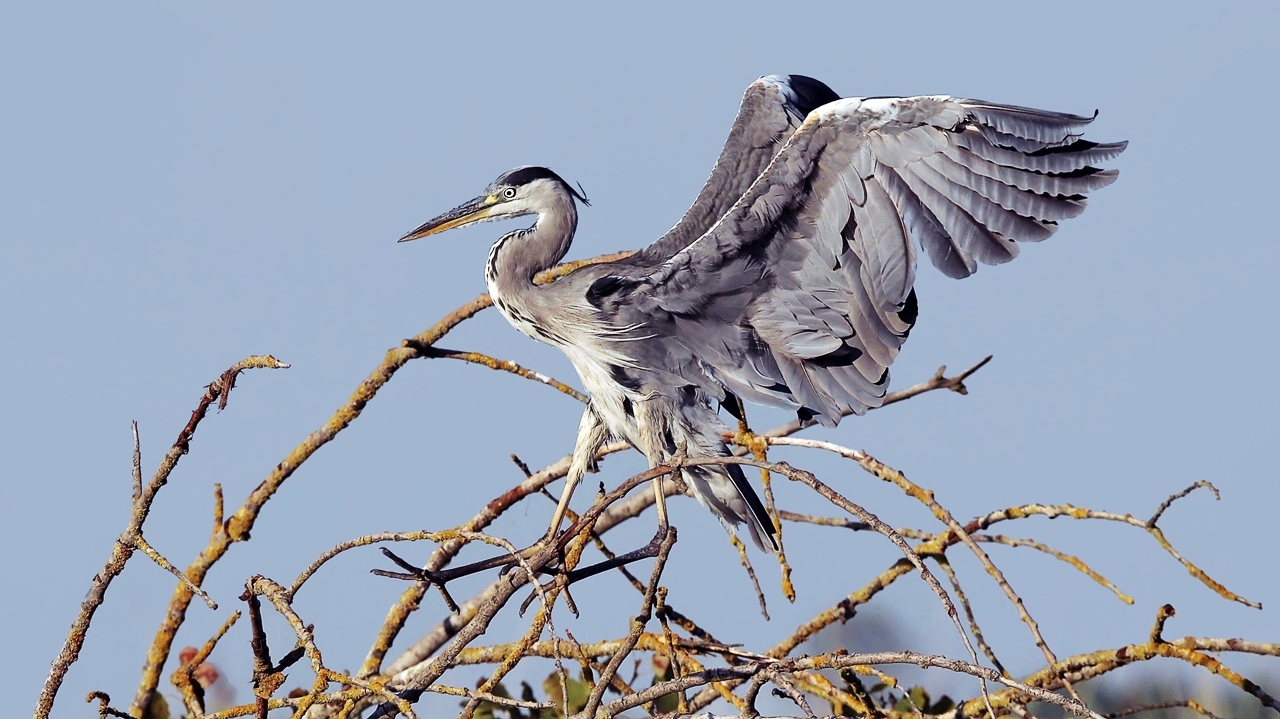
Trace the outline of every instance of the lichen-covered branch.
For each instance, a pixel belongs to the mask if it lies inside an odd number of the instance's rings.
[[[133,500],[129,522],[113,546],[111,554],[104,567],[93,579],[92,584],[60,652],[53,662],[34,712],[36,719],[48,717],[59,689],[71,664],[77,660],[93,617],[103,602],[109,585],[122,571],[136,549],[151,547],[142,538],[143,526],[149,515],[157,493],[163,487],[182,456],[187,453],[197,427],[215,401],[223,408],[239,374],[246,369],[262,368],[281,369],[290,366],[267,355],[249,357],[233,365],[207,386],[189,420],[162,459],[156,472],[146,485],[142,485],[140,442],[136,424],[133,424]],[[181,577],[180,589],[193,597],[200,581],[179,571],[153,549],[148,553],[156,562]],[[216,607],[207,595],[202,595],[210,605]]]
[[[1149,519],[1064,505],[1022,504],[961,522],[927,489],[857,449],[793,436],[809,424],[793,422],[756,434],[744,422],[724,439],[738,445],[733,458],[677,458],[601,490],[588,510],[567,513],[572,525],[559,536],[522,549],[488,531],[495,521],[567,474],[569,457],[536,472],[517,460],[522,477],[465,521],[454,528],[372,532],[325,550],[287,586],[255,574],[245,584],[249,647],[254,663],[254,701],[207,715],[197,670],[228,632],[246,633],[234,612],[202,647],[173,671],[171,680],[190,719],[226,719],[290,708],[300,717],[357,717],[377,703],[373,716],[413,715],[415,703],[427,692],[461,698],[463,719],[500,714],[593,719],[640,708],[649,713],[689,716],[721,701],[739,715],[757,714],[757,700],[771,691],[801,716],[817,717],[829,703],[832,713],[878,719],[971,719],[979,715],[1028,719],[1030,702],[1051,702],[1078,716],[1103,719],[1072,692],[1072,683],[1086,682],[1131,664],[1159,657],[1175,659],[1219,676],[1276,710],[1280,704],[1258,685],[1226,666],[1217,655],[1233,651],[1280,657],[1280,646],[1234,639],[1163,639],[1173,608],[1162,608],[1145,642],[1058,660],[986,546],[1027,547],[1069,564],[1131,604],[1131,599],[1080,559],[1040,542],[985,532],[998,523],[1039,516],[1114,521],[1143,529],[1200,581],[1231,601],[1260,606],[1231,592],[1177,552],[1157,524],[1173,504],[1199,487],[1218,490],[1205,481],[1168,496]],[[841,601],[807,619],[772,647],[760,646],[749,636],[711,636],[702,620],[675,609],[689,588],[660,581],[675,546],[676,529],[663,526],[648,546],[629,552],[615,552],[603,540],[608,531],[638,519],[655,503],[655,493],[632,491],[655,479],[664,498],[688,493],[675,469],[727,462],[761,469],[768,509],[780,520],[878,533],[893,543],[903,556],[875,576],[858,578]],[[181,571],[143,538],[142,527],[157,491],[190,447],[197,427],[212,405],[223,406],[243,368],[288,366],[269,357],[253,357],[232,367],[210,385],[149,484],[142,481],[140,443],[134,426],[133,519],[93,586],[35,713],[44,718],[110,581],[138,549],[180,580],[151,646],[129,714],[115,710],[104,693],[90,694],[100,716],[145,716],[177,632],[195,595],[215,606],[201,587],[209,571],[235,543],[247,540],[264,507],[291,475],[353,421],[409,359],[453,359],[487,367],[550,387],[581,402],[587,397],[564,383],[509,359],[437,346],[444,336],[491,304],[483,294],[390,351],[335,413],[274,467],[234,511],[226,514],[220,485],[214,487],[214,524],[208,545]],[[296,595],[339,554],[379,543],[420,541],[435,543],[423,565],[385,551],[402,571],[375,570],[376,574],[410,583],[387,614],[355,676],[328,668],[312,630],[292,606]],[[969,661],[903,651],[851,655],[841,650],[815,656],[795,656],[798,648],[825,628],[849,619],[899,579],[917,572],[936,595],[969,650]],[[943,526],[935,530],[890,526],[806,470],[767,460],[770,445],[836,452],[925,505]],[[948,551],[963,543],[1015,606],[1045,658],[1045,666],[1022,680],[1010,675],[989,645]],[[613,636],[579,638],[557,625],[556,606],[579,612],[571,588],[617,569],[636,593],[610,607],[624,622]],[[981,694],[944,707],[891,675],[903,663],[978,677]],[[777,473],[807,488],[849,516],[827,517],[777,509],[770,479]],[[887,395],[884,406],[943,389],[966,395],[966,382],[990,357],[949,378],[943,366],[927,381]],[[426,632],[390,662],[388,656],[411,615],[435,611]],[[527,683],[519,696],[502,686],[536,667],[552,666],[542,698]],[[450,566],[464,547],[477,541],[499,548],[499,555],[461,567]],[[472,596],[455,602],[445,585],[477,571],[489,577]],[[284,696],[285,668],[307,659],[315,681]],[[537,610],[506,635],[482,644],[500,613],[522,616],[536,602]],[[819,565],[830,557],[779,556],[784,597],[793,597],[789,563]],[[454,685],[457,669],[484,664],[494,668],[474,689]],[[1108,713],[1109,719],[1161,707],[1184,706],[1216,719],[1192,698]],[[268,638],[261,615],[273,607],[292,631]],[[622,253],[557,268],[536,280],[548,282],[582,264],[621,257]],[[742,542],[736,542],[764,610],[764,599]],[[842,552],[853,533],[830,532],[832,552]],[[615,441],[597,452],[596,463],[630,445]],[[654,560],[647,580],[629,563]],[[945,589],[928,566],[933,562],[951,585]],[[433,586],[445,604],[423,601]],[[969,636],[975,639],[991,669],[983,666]],[[648,658],[653,677],[639,670]],[[870,690],[858,677],[875,677]],[[565,667],[581,666],[581,679]]]

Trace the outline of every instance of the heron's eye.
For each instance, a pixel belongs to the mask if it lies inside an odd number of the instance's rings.
[[[516,189],[512,187],[507,187],[503,192],[503,197],[507,199],[513,199],[516,195]]]

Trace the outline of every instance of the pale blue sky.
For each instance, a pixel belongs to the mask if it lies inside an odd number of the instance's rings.
[[[1088,212],[1014,262],[958,283],[922,270],[920,321],[893,371],[897,388],[994,354],[965,397],[939,393],[815,434],[868,451],[931,489],[961,518],[1023,501],[1062,502],[1147,516],[1167,494],[1206,478],[1224,491],[1221,503],[1199,494],[1175,506],[1162,521],[1171,540],[1221,582],[1268,607],[1261,612],[1219,600],[1137,530],[1040,519],[1001,528],[1079,555],[1138,599],[1131,608],[1063,565],[1024,550],[992,549],[1060,655],[1142,640],[1159,603],[1179,608],[1168,633],[1280,638],[1280,586],[1274,566],[1277,307],[1280,258],[1275,228],[1278,10],[1274,4],[819,4],[803,11],[769,3],[603,5],[240,3],[7,4],[0,11],[0,306],[0,394],[0,537],[4,538],[0,694],[30,707],[82,597],[129,515],[129,420],[139,420],[148,474],[185,421],[204,384],[244,355],[273,352],[294,369],[244,375],[228,410],[207,420],[157,504],[146,536],[183,567],[207,539],[213,482],[222,482],[232,507],[346,398],[386,350],[483,289],[482,261],[501,228],[490,224],[403,246],[393,240],[518,164],[547,164],[591,196],[572,257],[644,245],[674,223],[701,185],[733,118],[743,87],[764,73],[809,73],[846,95],[945,93],[1081,113],[1102,110],[1090,138],[1131,141],[1116,184],[1094,195]],[[194,605],[179,644],[200,644],[231,609],[248,574],[287,580],[334,542],[375,531],[452,527],[517,480],[510,452],[538,467],[570,451],[580,407],[541,386],[456,363],[417,361],[404,369],[355,424],[296,474],[266,509],[250,543],[235,547],[206,585],[223,610]],[[718,523],[690,501],[672,508],[681,532],[670,575],[671,602],[724,636],[775,638],[890,564],[896,551],[875,536],[792,530],[799,602],[780,598],[776,568],[757,560],[775,620],[765,624]],[[84,693],[101,688],[126,703],[174,580],[139,557],[113,587],[65,687],[57,716],[85,716]],[[401,585],[364,573],[385,563],[373,548],[341,559],[298,598],[333,666],[355,669]],[[1040,656],[1014,613],[972,560],[956,557],[995,648],[1016,672],[1037,667]],[[826,459],[783,453],[893,523],[930,527],[928,513],[861,472]],[[490,312],[450,337],[448,346],[486,351],[577,382],[562,356],[521,336]],[[927,589],[911,578],[884,595],[912,648],[958,654],[959,645]],[[558,620],[580,638],[623,634],[626,618],[591,611]],[[215,657],[247,697],[248,637],[240,626]],[[495,527],[522,542],[543,529],[552,506],[533,503]],[[641,463],[636,455],[606,464],[600,479],[615,484]],[[435,599],[403,635],[411,640],[442,615]],[[623,585],[612,579],[575,594],[583,605]],[[837,573],[805,566],[804,555],[840,556]],[[779,488],[783,506],[816,507],[794,487]],[[506,619],[490,634],[497,640],[520,625]],[[613,544],[643,540],[648,524]]]

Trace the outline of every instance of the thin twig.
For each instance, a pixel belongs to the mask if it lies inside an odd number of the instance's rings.
[[[338,555],[353,548],[385,542],[420,541],[441,541],[444,537],[453,534],[449,533],[422,531],[413,532],[386,532],[359,537],[341,543],[323,553],[306,568],[295,580],[288,591],[290,597],[294,597],[303,584],[308,580],[326,563]]]
[[[770,473],[767,469],[759,469],[760,473],[766,510],[777,544],[776,559],[779,565],[781,586],[784,597],[791,603],[796,602],[796,592],[791,578],[792,568],[787,560],[781,520],[778,516]],[[739,410],[741,414],[737,436],[737,443],[747,448],[755,459],[762,462],[768,462],[767,442],[759,441],[750,429],[746,420],[745,408],[739,403]],[[735,535],[735,544],[756,588],[764,618],[769,618],[765,605],[765,601],[745,553],[745,548]]]
[[[149,544],[140,532],[131,539],[136,549],[141,551],[159,566],[172,574],[182,582],[187,585],[188,589],[202,598],[211,610],[218,610],[218,605],[205,591],[193,582]]]
[[[751,582],[759,604],[760,611],[764,619],[768,621],[770,618],[767,608],[767,603],[753,567],[750,561],[745,544],[735,535],[728,535],[731,543],[735,548],[739,555],[741,565],[747,573],[748,577]]]
[[[1189,708],[1210,719],[1222,719],[1195,700],[1172,701],[1155,704],[1133,707],[1127,709],[1109,713],[1105,715],[1106,719],[1118,719],[1140,713],[1175,708]]]
[[[982,633],[967,597],[964,593],[958,578],[944,552],[933,557],[948,578],[965,614],[971,631],[980,648],[997,671],[1006,676],[1011,676],[996,656],[993,650],[986,641]]]
[[[110,706],[110,696],[104,692],[98,691],[94,691],[89,693],[86,697],[86,703],[90,703],[96,700],[99,702],[98,712],[100,719],[104,719],[107,717],[118,717],[122,719],[134,719],[131,715],[115,709]]]
[[[554,378],[526,368],[510,360],[502,360],[478,352],[453,350],[426,345],[414,347],[428,357],[453,359],[483,366],[494,370],[503,371],[547,385],[583,403],[587,403],[590,397]]]
[[[557,709],[555,702],[551,701],[540,702],[524,701],[471,689],[441,685],[434,685],[427,688],[428,692],[462,697],[487,702],[501,706],[535,710],[536,711]]]
[[[977,363],[959,374],[949,378],[945,377],[946,365],[940,366],[931,379],[904,389],[895,391],[886,395],[881,407],[900,402],[931,391],[942,389],[947,389],[962,395],[968,395],[968,389],[963,382],[993,359],[993,355],[989,355]]]
[[[253,657],[253,673],[252,682],[254,689],[256,709],[256,719],[265,719],[268,711],[267,703],[282,679],[278,677],[273,683],[271,677],[274,665],[271,660],[269,647],[261,617],[261,605],[256,594],[253,590],[251,578],[246,584],[246,588],[240,599],[247,602],[251,626],[250,644]]]
[[[946,365],[942,366],[931,379],[913,386],[887,394],[880,407],[882,407],[909,399],[935,390],[946,389],[965,395],[969,392],[963,381],[987,364],[993,357],[988,356],[960,374],[950,378],[944,376]],[[794,420],[761,434],[766,437],[775,437],[790,436],[801,430],[816,425],[816,420],[809,419],[804,421]],[[726,441],[733,440],[734,432],[725,432]],[[853,412],[841,415],[846,417]]]
[[[133,487],[132,500],[134,504],[137,504],[141,498],[143,489],[142,480],[140,439],[137,420],[131,422],[131,430],[133,439],[132,468]]]
[[[977,542],[997,543],[1012,547],[1028,547],[1049,555],[1072,566],[1102,586],[1110,590],[1123,602],[1130,605],[1134,604],[1134,599],[1121,590],[1109,580],[1091,568],[1076,556],[1064,553],[1035,540],[1013,538],[1002,535],[972,534],[972,539]]]
[[[1221,501],[1221,496],[1219,490],[1211,483],[1205,480],[1200,480],[1183,490],[1170,496],[1163,502],[1159,506],[1150,519],[1146,523],[1148,527],[1154,528],[1162,515],[1174,502],[1188,495],[1196,489],[1203,487],[1207,488],[1212,491],[1215,499]]]
[[[1168,619],[1176,615],[1176,609],[1170,604],[1165,604],[1158,608],[1156,619],[1150,634],[1150,641],[1153,643],[1164,643],[1162,635],[1165,624]]]

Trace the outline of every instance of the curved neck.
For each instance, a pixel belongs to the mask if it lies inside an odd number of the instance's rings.
[[[547,204],[538,212],[535,224],[530,228],[509,233],[501,237],[491,248],[486,266],[486,281],[492,291],[507,296],[520,289],[531,287],[534,276],[558,263],[568,252],[576,229],[577,213],[573,198],[566,192],[555,192],[548,200]]]

